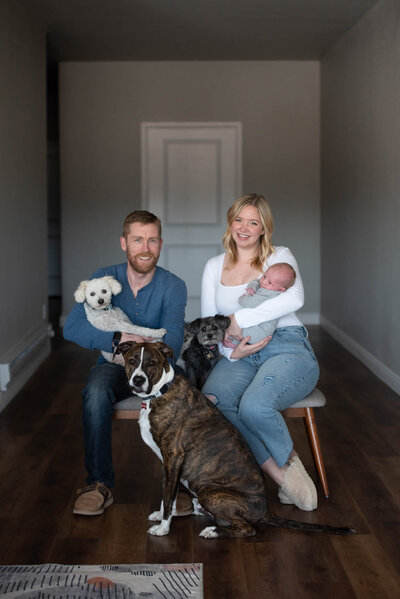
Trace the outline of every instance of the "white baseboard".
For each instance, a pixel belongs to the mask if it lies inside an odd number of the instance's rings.
[[[398,394],[400,394],[400,376],[396,374],[352,338],[323,316],[321,314],[320,322],[321,326],[337,341],[351,353],[356,357],[380,379],[394,391]]]
[[[46,338],[43,343],[38,346],[37,351],[32,354],[30,359],[23,369],[19,370],[9,383],[5,391],[0,391],[0,412],[5,408],[26,383],[43,361],[47,358],[51,351],[51,343],[49,338]]]

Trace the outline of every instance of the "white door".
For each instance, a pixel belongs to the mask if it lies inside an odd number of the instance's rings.
[[[200,316],[200,292],[202,271],[207,260],[223,251],[222,236],[226,228],[226,212],[234,200],[242,193],[241,182],[241,123],[174,123],[142,123],[142,207],[157,215],[162,221],[164,242],[159,264],[185,280],[188,290],[188,302],[186,310],[186,321],[190,321]]]

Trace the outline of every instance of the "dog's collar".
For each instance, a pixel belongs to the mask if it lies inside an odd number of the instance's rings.
[[[150,406],[151,400],[159,397],[163,395],[169,388],[172,383],[172,382],[163,385],[159,391],[154,395],[142,399],[141,409],[147,410]]]
[[[215,346],[207,347],[203,347],[203,352],[202,350],[203,355],[206,359],[210,360],[216,356],[216,353],[217,345],[213,345]]]
[[[112,309],[113,307],[112,303],[111,303],[105,308],[92,308],[88,302],[87,301],[85,302],[88,307],[94,310],[100,310],[107,311]]]

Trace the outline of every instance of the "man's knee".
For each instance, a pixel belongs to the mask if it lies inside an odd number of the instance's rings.
[[[93,367],[90,372],[86,386],[82,392],[84,409],[89,409],[93,406],[99,409],[104,405],[112,405],[114,393],[112,383],[112,379],[109,375],[111,371],[108,364],[100,364]]]

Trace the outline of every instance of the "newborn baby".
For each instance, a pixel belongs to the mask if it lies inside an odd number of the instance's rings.
[[[282,262],[271,265],[264,273],[261,278],[252,280],[247,286],[245,294],[239,298],[239,303],[242,307],[249,308],[253,308],[285,291],[294,284],[296,274],[293,268],[287,263]],[[272,335],[276,328],[278,319],[266,321],[254,326],[243,328],[242,332],[243,338],[250,336],[249,344],[252,344]]]

